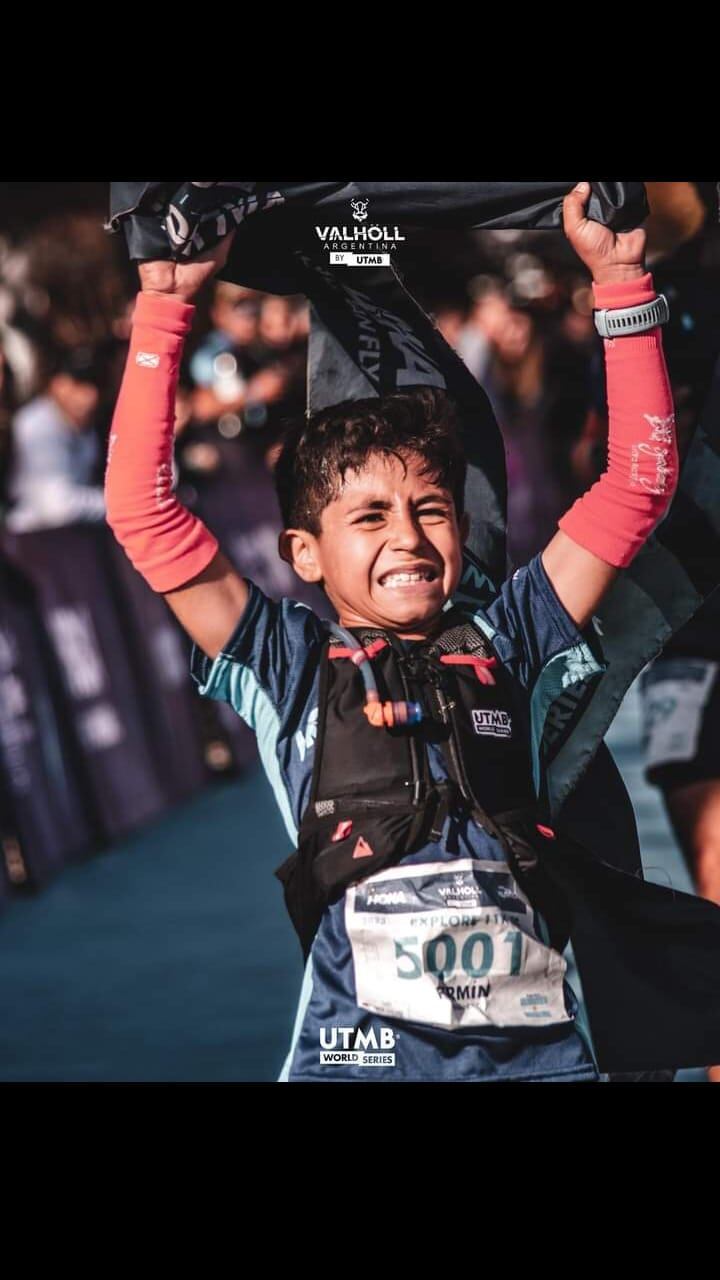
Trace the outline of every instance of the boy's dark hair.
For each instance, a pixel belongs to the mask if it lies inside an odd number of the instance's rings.
[[[444,391],[426,386],[378,398],[343,402],[292,425],[284,437],[283,447],[275,469],[275,481],[284,527],[304,529],[317,536],[321,530],[320,518],[323,510],[338,495],[347,470],[362,470],[371,451],[393,454],[403,460],[411,451],[425,460],[424,474],[452,492],[458,517],[463,514],[466,461],[457,429],[455,407]]]

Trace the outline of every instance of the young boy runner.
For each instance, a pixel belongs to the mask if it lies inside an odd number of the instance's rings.
[[[292,432],[277,471],[284,522],[280,551],[305,581],[322,584],[340,619],[336,628],[288,600],[276,605],[232,569],[208,531],[170,492],[174,385],[198,287],[226,260],[228,241],[194,263],[144,263],[129,358],[112,429],[106,488],[109,522],[138,570],[165,598],[198,647],[194,668],[203,694],[229,701],[257,732],[260,753],[287,826],[301,851],[279,869],[308,963],[292,1043],[281,1078],[293,1080],[593,1080],[600,1079],[590,1046],[575,1024],[576,1003],[561,954],[569,930],[556,895],[539,873],[532,840],[510,816],[532,807],[528,714],[538,672],[562,655],[563,682],[593,662],[583,631],[619,570],[630,563],[669,506],[678,477],[674,419],[642,229],[618,234],[584,216],[589,187],[581,183],[563,201],[565,232],[592,275],[598,309],[631,309],[605,344],[610,424],[609,469],[567,514],[543,554],[515,573],[486,612],[450,607],[463,573],[463,462],[452,427],[452,407],[441,393],[426,388],[326,410]]]

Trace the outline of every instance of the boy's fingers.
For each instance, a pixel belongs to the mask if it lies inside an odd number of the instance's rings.
[[[138,263],[139,275],[142,289],[158,292],[172,292],[175,284],[175,263],[171,260],[158,260]]]
[[[565,196],[563,203],[563,218],[566,231],[577,227],[585,218],[585,210],[590,193],[590,186],[588,182],[580,182]]]

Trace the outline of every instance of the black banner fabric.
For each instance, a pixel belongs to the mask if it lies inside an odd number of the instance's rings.
[[[376,224],[398,219],[404,228],[559,229],[562,225],[562,200],[578,180],[531,182],[326,181],[120,181],[111,183],[109,230],[124,230],[131,259],[191,258],[218,241],[234,227],[238,231],[224,275],[229,280],[278,293],[299,291],[294,275],[292,252],[319,222],[344,224],[369,206],[369,215]],[[593,181],[588,216],[621,231],[643,222],[648,210],[643,182]]]
[[[91,799],[100,814],[105,838],[114,839],[163,811],[170,799],[159,775],[145,721],[144,709],[123,636],[123,619],[108,583],[109,566],[108,547],[109,532],[105,527],[79,526],[15,535],[4,533],[3,546],[8,558],[29,577],[37,593],[39,609],[61,672],[64,692],[74,732],[79,741]]]
[[[152,747],[154,760],[167,794],[174,802],[186,799],[201,787],[207,779],[196,711],[197,696],[189,673],[190,645],[161,597],[152,591],[133,567],[115,540],[108,539],[109,551],[123,622],[123,632],[142,698],[145,725]]]
[[[39,887],[67,863],[89,851],[97,843],[97,830],[86,801],[76,748],[64,712],[57,674],[29,584],[7,564],[0,563],[0,763],[3,815],[3,862],[9,885]]]
[[[717,976],[720,951],[720,907],[707,900],[635,877],[588,854],[585,848],[564,842],[549,847],[543,864],[566,896],[572,915],[571,937],[586,1004],[596,1057],[601,1071],[616,1072],[703,1066],[717,1062],[720,1054],[720,982]]]

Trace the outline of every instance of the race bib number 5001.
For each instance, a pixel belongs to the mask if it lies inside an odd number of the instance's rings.
[[[379,1014],[452,1029],[491,1025],[502,1027],[557,1024],[570,1021],[563,996],[564,958],[534,936],[532,907],[519,888],[506,863],[465,858],[457,861],[410,865],[381,872],[346,890],[345,921],[353,955],[358,1005]]]

